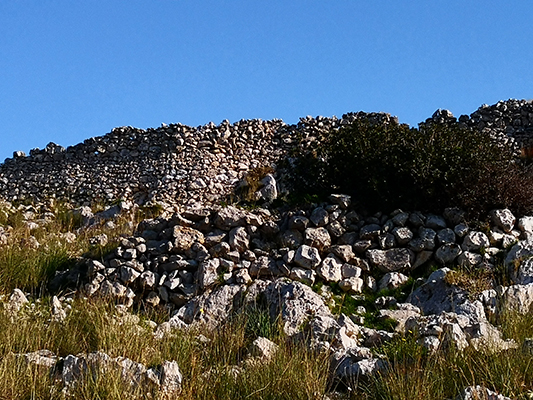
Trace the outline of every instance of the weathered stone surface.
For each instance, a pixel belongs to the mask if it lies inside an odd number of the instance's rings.
[[[332,356],[333,360],[332,362],[334,370],[334,376],[340,379],[344,379],[348,381],[352,381],[357,380],[374,375],[386,368],[387,364],[384,360],[377,358],[366,358],[362,357],[360,352],[356,349],[352,348],[344,351],[340,351]]]
[[[355,253],[354,253],[351,245],[336,245],[329,248],[330,252],[345,262],[349,263],[350,262],[355,258]]]
[[[181,389],[181,385],[183,378],[180,370],[178,365],[176,361],[164,361],[161,367],[160,390],[164,393],[168,395],[174,395],[178,393]]]
[[[410,250],[403,248],[395,248],[397,249],[383,250],[373,249],[365,251],[367,258],[371,265],[376,267],[384,272],[391,272],[410,269],[414,258],[413,254]]]
[[[358,278],[361,276],[363,269],[357,266],[352,264],[344,263],[341,268],[342,277],[345,278]]]
[[[449,228],[445,228],[438,231],[437,232],[437,237],[436,235],[437,243],[438,245],[451,244],[455,243],[456,238],[455,234],[453,230]]]
[[[329,200],[333,203],[338,205],[342,208],[341,209],[345,210],[350,207],[351,203],[351,196],[340,194],[332,194],[329,196]]]
[[[360,239],[363,240],[376,240],[377,238],[381,233],[381,228],[379,225],[375,224],[370,224],[362,227],[359,233]]]
[[[465,236],[463,242],[462,246],[461,246],[464,251],[473,252],[478,251],[482,248],[486,248],[490,247],[490,243],[489,239],[486,234],[482,232],[474,231],[469,231]]]
[[[427,228],[438,231],[439,230],[445,229],[447,226],[446,222],[444,218],[444,217],[437,215],[428,215],[426,219],[425,224],[426,228]]]
[[[317,274],[323,279],[328,282],[337,282],[342,279],[342,268],[343,264],[342,261],[332,254],[330,254],[324,258],[322,262],[316,269]]]
[[[309,246],[316,247],[319,251],[323,251],[331,246],[331,238],[329,233],[323,226],[318,228],[307,228],[304,233],[304,243]]]
[[[361,293],[364,285],[364,280],[358,277],[348,277],[350,278],[345,278],[341,280],[338,282],[339,286],[343,291],[354,294],[359,293]]]
[[[492,391],[482,386],[478,385],[476,386],[470,386],[465,388],[456,398],[456,400],[482,400],[480,399],[487,400],[511,400],[511,398],[502,395]]]
[[[393,228],[392,233],[393,234],[395,238],[397,243],[402,246],[407,244],[408,243],[413,239],[413,233],[409,228],[402,226],[401,227],[397,227]]]
[[[321,261],[320,255],[318,249],[305,245],[301,245],[296,251],[294,257],[294,262],[303,268],[308,269],[313,269],[319,265]]]
[[[521,217],[518,221],[517,226],[522,232],[533,232],[533,216],[525,216]]]
[[[387,289],[393,289],[397,288],[401,286],[408,281],[409,278],[405,275],[397,272],[389,272],[382,277],[378,283],[378,290]]]
[[[29,302],[25,295],[24,294],[20,289],[16,288],[17,289],[14,289],[9,298],[9,300],[7,306],[8,311],[12,313],[18,313],[24,305],[28,304]]]
[[[195,242],[204,243],[204,236],[201,232],[194,229],[178,225],[173,228],[174,246],[178,251],[184,252],[190,249]]]
[[[248,233],[244,227],[238,227],[231,230],[229,234],[229,244],[232,250],[235,250],[239,252],[244,252],[249,248],[250,238]]]
[[[242,295],[246,289],[246,286],[240,285],[223,285],[212,290],[195,297],[188,302],[184,307],[180,308],[176,317],[182,320],[187,324],[195,323],[198,324],[204,324],[209,327],[213,328],[218,326],[226,320],[236,306],[239,306]]]
[[[532,308],[533,302],[533,284],[524,285],[520,285],[516,284],[504,289],[501,303],[504,308],[505,309],[518,312],[524,315],[530,313]]]
[[[309,219],[303,216],[294,216],[289,219],[288,226],[288,228],[291,229],[297,230],[303,232],[307,228],[309,223]]]
[[[510,233],[514,227],[516,220],[516,218],[509,209],[498,209],[490,211],[490,216],[493,224],[507,233]]]
[[[275,354],[279,348],[279,346],[270,340],[264,337],[258,337],[253,341],[251,346],[249,350],[250,355],[267,361],[271,359]]]
[[[457,244],[448,243],[443,245],[439,247],[435,253],[435,260],[442,265],[453,263],[458,256],[462,253],[461,247]]]
[[[281,233],[280,238],[280,242],[282,247],[286,247],[290,249],[296,249],[303,244],[303,237],[302,233],[298,230],[294,229],[290,229]]]
[[[383,319],[391,319],[397,322],[397,324],[394,328],[396,332],[407,333],[405,327],[405,322],[411,318],[418,318],[420,315],[420,310],[419,308],[408,303],[397,304],[398,309],[383,309],[379,310],[378,318]]]
[[[266,300],[270,307],[271,316],[275,318],[280,314],[282,319],[284,332],[290,337],[299,333],[303,323],[307,321],[314,316],[331,316],[330,309],[326,306],[322,297],[316,293],[309,287],[299,282],[289,282],[282,280],[276,280],[267,286],[265,292]]]
[[[205,289],[213,285],[217,280],[219,271],[218,270],[220,266],[220,259],[214,258],[201,263],[198,270],[198,277],[197,282],[201,289]]]
[[[462,266],[467,267],[474,267],[481,263],[483,261],[483,257],[479,254],[467,251],[463,251],[457,258],[457,263]]]
[[[313,210],[309,219],[316,227],[323,227],[327,225],[329,221],[329,215],[327,211],[323,208],[322,207],[318,207]]]
[[[289,276],[290,279],[301,282],[308,285],[313,285],[315,281],[316,272],[312,270],[298,267],[295,267],[291,269]]]
[[[279,274],[277,269],[275,260],[270,257],[266,256],[260,256],[254,261],[252,263],[249,270],[250,276],[254,278],[261,277],[275,276]]]
[[[455,286],[448,284],[446,280],[446,276],[451,270],[447,268],[442,268],[432,273],[424,284],[417,288],[409,297],[407,301],[421,309],[424,315],[435,314],[440,314],[443,312],[452,312],[466,317],[471,321],[475,322],[482,321],[486,319],[483,306],[479,301],[471,301],[468,292]]]
[[[259,199],[269,203],[273,201],[278,197],[277,182],[272,174],[268,174],[260,181],[263,186],[257,193]]]

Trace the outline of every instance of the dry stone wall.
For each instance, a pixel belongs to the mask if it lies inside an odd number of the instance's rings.
[[[288,125],[280,120],[242,120],[233,124],[223,121],[219,126],[212,123],[195,128],[180,124],[164,125],[158,128],[145,130],[129,127],[116,128],[104,136],[90,138],[79,144],[66,148],[50,142],[44,150],[33,149],[28,156],[19,151],[0,165],[0,196],[9,201],[29,199],[40,201],[49,197],[66,199],[75,204],[86,205],[98,201],[107,202],[118,199],[131,199],[140,204],[153,199],[181,205],[218,202],[233,191],[236,184],[250,169],[262,166],[274,166],[294,145],[295,137],[304,137],[304,142],[314,140],[319,134],[352,122],[363,116],[386,122],[393,118],[388,113],[349,113],[341,117],[302,117],[297,125]]]
[[[242,120],[233,124],[225,121],[218,125],[211,123],[196,128],[180,124],[173,124],[145,130],[129,127],[116,128],[104,136],[90,138],[79,144],[67,148],[51,143],[41,150],[33,149],[28,156],[18,150],[0,166],[0,197],[10,201],[30,199],[38,202],[48,197],[62,198],[79,205],[130,198],[140,204],[152,199],[183,205],[199,202],[215,203],[227,196],[248,170],[261,166],[273,166],[293,148],[296,136],[304,138],[304,142],[316,140],[320,134],[353,122],[356,118],[369,117],[382,123],[398,120],[389,114],[357,112],[337,117],[304,117],[296,125],[289,125],[280,120]],[[526,155],[530,155],[533,144],[533,102],[524,100],[507,100],[491,106],[484,105],[469,116],[459,116],[459,122],[465,126],[479,129],[503,141],[512,143]],[[448,110],[438,110],[428,121],[452,122],[457,120]]]

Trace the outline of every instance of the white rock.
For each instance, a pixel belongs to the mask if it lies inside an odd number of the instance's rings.
[[[264,360],[270,360],[275,354],[279,348],[279,346],[270,340],[264,337],[257,337],[252,343],[250,350],[250,355],[254,357],[258,357]]]
[[[315,281],[315,277],[316,273],[315,271],[298,267],[295,267],[291,269],[289,277],[290,279],[301,282],[308,285],[313,285]]]
[[[378,290],[389,289],[394,289],[399,287],[408,281],[409,278],[405,275],[397,272],[389,272],[384,275],[380,280],[378,284]]]
[[[339,281],[339,286],[342,290],[346,292],[355,294],[356,293],[361,293],[363,288],[364,283],[363,279],[356,277],[349,277],[351,278],[346,278]]]
[[[503,232],[510,233],[514,227],[515,221],[516,223],[516,218],[509,209],[496,209],[498,210],[493,210],[489,213],[491,217],[492,223],[499,228],[503,229]]]
[[[463,250],[469,252],[478,251],[482,248],[486,248],[490,247],[490,241],[486,234],[482,232],[476,231],[470,231],[465,235],[462,246],[461,246]]]
[[[332,254],[329,254],[316,269],[316,271],[320,277],[329,282],[337,282],[342,279],[342,273],[341,269],[343,265],[342,261],[341,261],[336,257]]]
[[[308,269],[313,269],[320,264],[321,260],[319,252],[317,248],[306,245],[302,245],[296,250],[294,258],[295,263],[303,268]]]

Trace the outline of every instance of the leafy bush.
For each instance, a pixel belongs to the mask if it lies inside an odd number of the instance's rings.
[[[296,160],[291,171],[293,187],[300,193],[316,193],[325,196],[334,192],[348,193],[365,211],[390,211],[397,208],[416,209],[425,211],[440,212],[446,207],[453,206],[461,207],[475,217],[497,207],[508,207],[519,213],[533,211],[533,175],[530,168],[515,159],[511,150],[496,142],[485,133],[461,127],[457,124],[423,124],[418,129],[394,122],[383,124],[362,118],[349,125],[329,132],[310,144],[301,154],[295,154]],[[299,151],[306,145],[301,140]]]

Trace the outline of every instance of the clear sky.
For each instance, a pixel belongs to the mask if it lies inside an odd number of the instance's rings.
[[[282,118],[286,123],[297,123],[299,116],[338,115],[352,111],[385,111],[414,126],[440,108],[450,109],[456,116],[473,112],[483,103],[492,104],[502,99],[533,97],[533,2],[525,0],[492,1],[370,0],[216,0],[2,0],[0,4],[0,162],[17,150],[26,151],[53,142],[66,146],[109,132],[115,126],[157,127],[162,123],[182,123],[194,126],[225,120]]]

